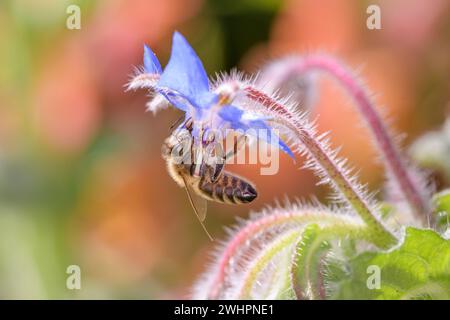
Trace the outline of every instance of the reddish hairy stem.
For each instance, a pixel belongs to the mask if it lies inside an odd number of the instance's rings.
[[[328,220],[337,220],[340,216],[321,214],[313,215],[303,211],[302,212],[295,211],[284,213],[267,215],[249,223],[244,227],[240,229],[238,233],[234,235],[230,242],[227,245],[222,255],[218,264],[218,269],[214,278],[208,295],[208,299],[217,299],[224,284],[227,270],[230,264],[230,261],[243,244],[257,234],[262,231],[278,225],[281,225],[287,222],[292,221],[299,223],[307,221],[310,222],[316,221],[324,223]]]
[[[376,214],[372,210],[368,202],[358,190],[358,187],[354,185],[346,173],[342,171],[332,158],[323,147],[318,139],[314,137],[301,121],[283,105],[279,103],[270,96],[250,85],[246,85],[243,89],[246,93],[247,97],[272,110],[278,113],[287,126],[294,130],[308,153],[324,171],[329,179],[344,197],[355,211],[369,227],[373,234],[373,243],[382,248],[387,248],[395,244],[397,240],[383,225],[376,217]]]
[[[274,215],[266,216],[251,223],[250,223],[236,234],[228,244],[219,262],[219,269],[213,281],[208,298],[209,299],[217,299],[224,284],[224,280],[227,268],[230,260],[238,250],[241,245],[246,242],[247,239],[261,231],[272,226],[286,222],[293,215],[289,214],[284,216]]]
[[[367,92],[362,84],[354,77],[352,73],[340,63],[329,57],[322,55],[312,55],[286,63],[284,70],[279,73],[277,88],[291,76],[298,74],[303,74],[313,71],[321,71],[327,73],[336,79],[354,100],[356,108],[367,123],[376,145],[383,156],[385,165],[387,169],[391,174],[412,211],[417,218],[422,222],[430,210],[426,199],[423,198],[420,192],[421,187],[416,184],[412,178],[403,158],[399,150],[391,137],[380,116],[377,112]]]

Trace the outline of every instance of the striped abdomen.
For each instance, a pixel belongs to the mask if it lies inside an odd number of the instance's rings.
[[[213,181],[205,177],[199,181],[198,189],[204,196],[210,200],[227,203],[236,204],[242,204],[252,202],[257,196],[257,192],[251,183],[240,177],[234,175],[223,170],[220,175]]]

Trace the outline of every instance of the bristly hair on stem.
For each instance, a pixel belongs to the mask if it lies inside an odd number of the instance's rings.
[[[366,187],[358,183],[357,178],[351,174],[351,170],[345,167],[346,160],[338,158],[337,152],[330,149],[329,143],[325,135],[318,135],[314,125],[307,120],[306,114],[299,111],[296,106],[283,99],[266,93],[252,82],[242,77],[232,77],[222,76],[214,87],[214,91],[225,99],[239,101],[239,105],[245,105],[247,110],[251,110],[258,114],[264,114],[270,117],[273,126],[278,128],[284,132],[300,154],[305,154],[308,160],[304,167],[313,169],[322,180],[321,183],[329,183],[336,190],[336,199],[348,204],[351,209],[358,214],[369,227],[375,244],[382,248],[388,248],[397,243],[397,239],[383,224],[380,219],[379,207],[368,192]]]
[[[416,224],[423,225],[431,211],[430,199],[433,189],[429,184],[427,177],[421,172],[403,155],[375,107],[370,95],[363,83],[343,63],[328,55],[322,54],[315,54],[303,56],[295,56],[277,60],[265,67],[261,73],[260,81],[263,85],[268,83],[271,89],[281,87],[292,78],[305,77],[317,71],[329,75],[340,84],[353,100],[353,105],[365,121],[372,136],[372,141],[378,149],[382,162],[386,169],[388,181],[391,188],[390,192],[395,192],[401,196],[409,206],[409,210],[413,216],[411,220],[416,220]]]
[[[429,193],[425,181],[399,150],[378,113],[364,85],[342,63],[328,56],[320,55],[278,60],[268,68],[270,84],[264,84],[264,74],[258,78],[248,78],[235,71],[219,75],[215,82],[210,82],[201,61],[187,41],[180,33],[174,32],[170,60],[163,70],[156,56],[149,47],[144,46],[144,66],[138,69],[128,85],[128,89],[147,89],[152,99],[146,106],[154,113],[169,106],[177,108],[183,112],[185,119],[192,119],[192,146],[204,146],[204,133],[211,128],[239,130],[262,129],[281,137],[274,142],[263,135],[253,132],[256,139],[273,144],[293,158],[293,151],[308,158],[304,166],[313,170],[321,179],[320,183],[329,184],[335,191],[335,202],[330,208],[317,203],[312,206],[288,204],[285,208],[269,208],[260,215],[252,217],[233,231],[228,242],[224,243],[212,264],[195,287],[193,298],[274,299],[324,299],[333,296],[333,281],[329,281],[324,265],[340,268],[339,264],[346,259],[353,259],[361,247],[384,251],[402,243],[408,233],[404,228],[390,230],[389,219],[381,220],[382,208],[365,186],[360,184],[355,174],[330,146],[327,134],[318,134],[315,123],[308,118],[308,113],[301,110],[292,99],[301,99],[310,102],[308,91],[314,89],[315,84],[310,83],[313,71],[322,71],[336,79],[353,99],[355,106],[367,123],[375,143],[383,159],[389,179],[402,194],[416,218],[412,223],[422,219],[430,212]],[[291,84],[297,91],[293,95],[285,94]],[[292,77],[301,77],[301,83],[295,81],[287,84]],[[343,277],[348,275],[344,267]],[[182,129],[182,122],[177,129]]]
[[[364,186],[359,184],[357,179],[345,165],[346,160],[338,158],[337,152],[331,149],[325,135],[318,135],[314,126],[295,104],[291,104],[288,99],[264,92],[253,79],[246,79],[238,74],[222,77],[213,86],[209,81],[201,61],[187,41],[180,33],[174,32],[173,45],[169,62],[163,70],[156,56],[148,47],[144,47],[144,67],[133,78],[128,85],[129,89],[147,88],[153,96],[162,96],[172,105],[186,113],[185,117],[193,118],[193,143],[203,144],[201,132],[209,128],[254,129],[264,129],[269,132],[278,130],[287,136],[287,141],[295,148],[298,153],[307,155],[308,160],[305,166],[313,169],[323,182],[331,185],[336,192],[336,199],[340,200],[361,217],[369,228],[373,243],[382,248],[388,248],[397,243],[397,238],[382,224],[378,206]],[[292,157],[294,156],[290,148],[282,139],[278,139],[277,146]],[[258,140],[265,137],[257,135]]]
[[[367,227],[359,217],[337,209],[333,209],[317,204],[313,206],[300,203],[296,204],[286,204],[284,208],[276,207],[269,207],[259,213],[252,214],[250,219],[242,223],[237,227],[229,232],[229,240],[221,245],[214,256],[214,260],[210,265],[202,278],[198,281],[193,289],[192,298],[197,299],[233,299],[247,297],[250,284],[255,284],[254,278],[260,271],[254,271],[265,266],[257,265],[254,261],[258,261],[257,256],[264,255],[268,244],[272,242],[283,242],[284,235],[290,233],[287,240],[293,240],[301,237],[303,231],[308,225],[315,224],[323,228],[333,227],[336,232],[333,236],[345,238],[351,238],[358,237],[364,240],[363,231]],[[272,255],[276,253],[277,245],[266,254]],[[297,298],[302,298],[297,290]],[[277,247],[282,250],[283,245]],[[292,241],[292,246],[297,241]]]

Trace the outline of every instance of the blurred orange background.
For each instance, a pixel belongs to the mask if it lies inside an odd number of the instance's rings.
[[[143,43],[148,43],[165,65],[169,57],[172,31],[179,30],[195,48],[209,74],[236,67],[249,73],[255,72],[263,63],[284,55],[327,52],[345,61],[360,74],[375,97],[380,111],[387,116],[396,132],[406,133],[405,146],[422,133],[443,123],[450,110],[450,2],[445,0],[343,1],[277,0],[168,0],[98,1],[5,0],[0,3],[0,298],[124,298],[157,299],[186,297],[192,283],[210,260],[209,255],[216,244],[208,240],[195,218],[183,191],[168,176],[160,152],[162,143],[169,133],[169,127],[179,116],[179,112],[172,109],[153,116],[145,111],[146,94],[142,92],[125,92],[124,88],[135,66],[142,64]],[[383,175],[361,120],[352,107],[350,99],[329,79],[320,78],[313,114],[318,115],[320,131],[331,130],[333,146],[343,146],[342,152],[360,172],[361,182],[368,182],[373,190],[381,187]],[[255,181],[260,197],[250,205],[236,207],[210,203],[206,225],[217,240],[226,238],[224,227],[234,225],[236,216],[244,217],[283,197],[308,199],[314,195],[326,202],[327,188],[314,186],[317,181],[311,172],[301,170],[283,154],[279,174],[272,176],[260,176],[258,165],[235,166],[229,169]],[[66,267],[72,264],[80,265],[82,273],[82,290],[66,289]],[[366,7],[375,3],[381,7],[382,30],[368,30]],[[81,10],[81,30],[66,29],[67,6],[77,4]]]

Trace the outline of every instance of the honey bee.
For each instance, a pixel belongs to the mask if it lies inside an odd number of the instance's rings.
[[[162,150],[162,155],[166,162],[168,171],[170,175],[180,187],[185,188],[187,195],[196,215],[207,235],[212,240],[204,224],[207,210],[207,200],[212,201],[229,204],[244,204],[253,201],[257,196],[257,192],[253,184],[247,180],[237,175],[231,173],[224,170],[224,165],[226,160],[234,156],[245,143],[245,136],[238,138],[230,152],[224,156],[218,155],[212,157],[213,161],[206,161],[206,159],[211,160],[211,154],[205,154],[206,148],[199,148],[195,143],[192,135],[193,127],[193,120],[190,118],[185,120],[181,128],[186,130],[174,130],[170,136],[165,140]],[[206,138],[206,145],[214,142],[214,136]]]

